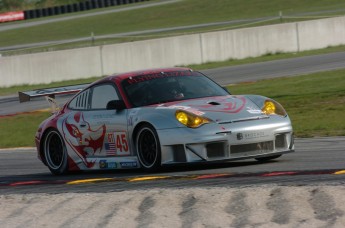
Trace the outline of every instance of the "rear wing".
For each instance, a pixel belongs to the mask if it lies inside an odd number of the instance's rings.
[[[55,95],[73,94],[77,93],[91,84],[78,84],[80,85],[61,86],[63,87],[48,88],[33,90],[32,91],[18,92],[19,96],[19,99],[20,103],[29,101],[33,98],[40,97],[44,96],[48,102],[51,106],[52,110],[53,113],[57,110],[58,106],[55,100]]]
[[[32,98],[45,96],[54,97],[55,95],[72,94],[76,93],[87,87],[90,84],[80,84],[78,85],[73,85],[60,87],[50,88],[39,89],[35,90],[22,92],[18,92],[19,96],[19,99],[20,103],[30,101],[31,99]]]

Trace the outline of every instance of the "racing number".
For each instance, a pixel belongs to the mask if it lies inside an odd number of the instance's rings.
[[[116,132],[115,135],[116,139],[116,143],[117,155],[129,155],[129,151],[128,142],[126,136],[126,134],[122,132]]]

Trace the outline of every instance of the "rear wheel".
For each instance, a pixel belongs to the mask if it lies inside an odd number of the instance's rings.
[[[262,162],[267,162],[267,161],[281,157],[283,155],[273,155],[275,156],[271,156],[265,157],[255,158],[257,161]]]
[[[156,130],[151,126],[147,124],[144,124],[139,130],[137,134],[136,141],[136,147],[139,161],[144,169],[150,171],[154,171],[161,167],[161,151],[159,139]]]
[[[47,134],[45,138],[44,147],[44,153],[46,161],[46,163],[48,167],[53,174],[58,175],[64,174],[68,172],[68,168],[67,153],[66,149],[65,144],[59,132],[55,130],[50,130]]]

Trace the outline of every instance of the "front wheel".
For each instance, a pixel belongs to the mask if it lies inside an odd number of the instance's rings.
[[[273,155],[275,156],[271,156],[265,157],[255,158],[257,161],[262,162],[266,162],[273,159],[279,158],[279,157],[283,155]]]
[[[46,161],[46,163],[52,174],[59,175],[64,174],[68,172],[68,166],[67,153],[66,149],[65,144],[59,132],[55,130],[50,130],[52,131],[49,131],[45,138],[44,145],[44,153]]]
[[[144,169],[148,171],[156,171],[161,165],[161,151],[159,139],[156,130],[151,126],[147,124],[144,124],[139,130],[137,134],[136,141],[136,148],[138,156],[139,161]]]

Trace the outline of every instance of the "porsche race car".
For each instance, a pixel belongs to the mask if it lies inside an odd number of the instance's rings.
[[[218,162],[245,159],[253,159],[265,161],[277,158],[283,154],[294,151],[293,131],[290,119],[283,107],[275,100],[257,95],[232,95],[225,89],[201,73],[187,68],[169,68],[139,71],[119,74],[106,77],[88,85],[80,85],[23,92],[19,93],[20,101],[27,101],[36,96],[47,96],[53,103],[55,95],[73,93],[78,93],[61,108],[54,111],[53,115],[40,124],[35,137],[38,156],[53,174],[62,174],[76,170],[120,169],[137,168],[153,171],[165,165]]]

